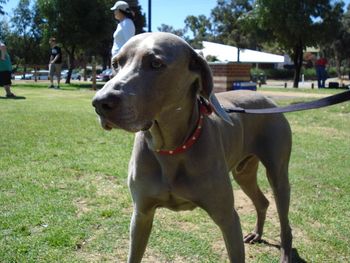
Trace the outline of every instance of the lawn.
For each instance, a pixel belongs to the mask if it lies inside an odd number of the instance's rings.
[[[14,85],[14,93],[26,98],[16,100],[0,99],[0,262],[125,262],[128,249],[128,230],[132,207],[126,182],[128,162],[133,144],[133,134],[115,130],[108,132],[101,129],[91,103],[94,92],[81,85],[69,86],[63,85],[63,90],[52,90],[41,84],[31,85]],[[326,108],[287,114],[293,133],[293,149],[290,167],[290,179],[292,190],[290,218],[294,236],[293,255],[296,262],[350,262],[350,102]],[[157,212],[151,237],[143,262],[228,262],[220,231],[201,209],[177,213],[162,209]],[[264,234],[264,244],[246,245],[246,262],[278,262],[279,226],[271,192],[261,167],[259,171],[259,181],[263,191],[271,201]],[[237,210],[240,215],[244,234],[254,227],[255,217],[252,205],[234,182]],[[303,99],[280,100],[283,105]]]

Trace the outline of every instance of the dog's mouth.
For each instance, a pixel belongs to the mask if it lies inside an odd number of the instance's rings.
[[[100,118],[100,123],[103,129],[107,130],[108,131],[112,130],[114,128],[119,128],[111,122],[110,122],[107,120],[101,117]]]
[[[113,129],[121,129],[125,130],[129,132],[133,132],[134,133],[142,130],[143,131],[150,129],[153,124],[153,121],[143,121],[139,122],[134,120],[128,119],[123,119],[111,120],[100,116],[100,123],[103,129],[109,131]]]

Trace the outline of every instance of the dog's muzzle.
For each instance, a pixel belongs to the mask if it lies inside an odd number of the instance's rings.
[[[150,128],[153,122],[139,117],[139,113],[134,103],[126,96],[119,92],[109,92],[103,93],[98,92],[92,100],[92,104],[100,118],[100,122],[102,127],[106,130],[110,130],[116,128],[123,129],[130,132],[136,132],[142,130],[146,130]]]
[[[93,107],[94,107],[96,112],[99,116],[103,117],[107,115],[116,109],[118,105],[118,101],[120,100],[118,95],[111,93],[106,93],[101,95],[100,96],[98,92],[93,99],[92,102]]]

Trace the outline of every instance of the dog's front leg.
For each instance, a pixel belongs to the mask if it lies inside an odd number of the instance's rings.
[[[213,186],[212,191],[206,192],[205,196],[202,200],[201,206],[209,215],[213,220],[219,227],[222,233],[230,262],[239,263],[245,262],[245,257],[243,237],[240,222],[239,217],[237,213],[234,208],[233,190],[227,176],[227,178],[220,180],[220,178],[216,177],[217,180],[211,184]]]
[[[128,263],[137,263],[141,262],[150,234],[152,227],[155,210],[154,208],[146,211],[141,212],[135,206],[134,209],[131,221],[130,230],[130,247],[128,259]]]
[[[240,263],[245,261],[244,245],[241,227],[238,214],[235,210],[231,208],[231,211],[227,211],[226,215],[220,215],[216,214],[211,216],[214,221],[219,227],[222,232],[230,262]]]

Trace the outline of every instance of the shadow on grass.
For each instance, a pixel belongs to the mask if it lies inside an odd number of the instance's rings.
[[[1,97],[0,95],[0,99],[15,100],[27,99],[25,98],[27,97],[22,96],[8,97],[10,98],[6,97]]]
[[[298,249],[292,248],[292,263],[308,263],[302,258],[301,258],[297,250]],[[281,246],[277,244],[273,244],[265,240],[261,240],[261,242],[259,243],[266,245],[270,247],[273,247],[279,250],[281,249]]]
[[[69,84],[63,83],[62,82],[60,86],[62,90],[71,90],[88,89],[92,89],[92,83],[71,83]],[[17,87],[24,88],[46,89],[48,89],[48,83],[16,83],[11,86],[15,88]],[[101,89],[104,85],[106,83],[97,83],[96,86],[96,90]]]
[[[81,88],[82,89],[90,89],[92,88],[92,84],[90,83],[86,83],[82,84],[78,83],[73,83],[68,85],[70,86],[68,87],[71,87],[79,89]],[[96,87],[97,90],[102,88],[104,85],[104,83],[98,83],[97,82]]]

